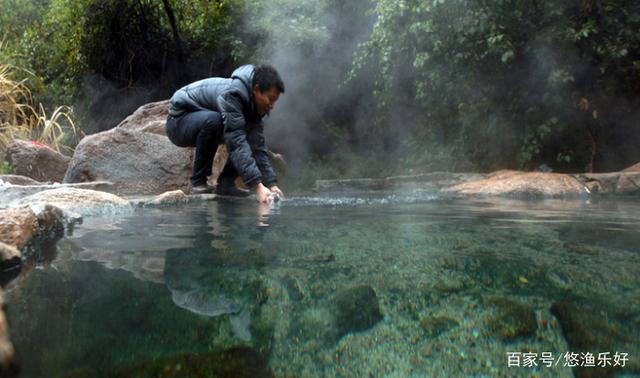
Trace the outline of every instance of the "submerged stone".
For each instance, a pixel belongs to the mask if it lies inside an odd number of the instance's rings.
[[[534,310],[529,306],[522,303],[502,298],[495,298],[489,302],[496,307],[495,314],[488,322],[488,330],[494,335],[505,341],[512,341],[519,338],[523,338],[532,337],[535,333],[537,329],[537,322]]]
[[[464,283],[458,280],[444,279],[436,283],[433,288],[435,292],[445,295],[457,293],[464,289]]]
[[[19,249],[25,246],[32,238],[37,231],[38,223],[37,214],[29,208],[23,207],[25,208],[7,209],[0,210],[0,241],[13,246]]]
[[[299,282],[298,282],[297,278],[292,275],[288,274],[288,275],[284,277],[283,282],[284,287],[285,287],[290,299],[294,301],[301,301],[304,297],[304,291],[301,287]]]
[[[252,348],[242,347],[235,347],[217,353],[185,354],[150,360],[134,366],[119,369],[114,375],[120,377],[246,377],[274,377],[273,373],[267,365],[267,359]]]
[[[0,285],[5,285],[19,274],[24,263],[34,261],[40,263],[50,262],[56,256],[55,243],[64,235],[65,227],[71,227],[65,219],[61,210],[53,206],[46,205],[32,209],[27,207],[21,208],[0,210]]]
[[[336,310],[336,317],[337,337],[340,338],[349,333],[365,331],[371,328],[383,318],[380,309],[378,299],[374,290],[370,285],[363,285],[347,289],[338,294],[335,300]]]
[[[425,335],[429,337],[436,337],[443,333],[448,331],[460,325],[455,319],[442,316],[437,316],[435,317],[426,317],[420,321],[420,325]]]
[[[569,345],[573,348],[581,350],[586,350],[596,347],[609,348],[611,345],[611,339],[620,337],[613,328],[589,312],[585,312],[586,309],[574,304],[566,302],[554,302],[551,306],[550,311],[558,320],[562,328],[563,334]]]
[[[578,244],[567,244],[566,247],[567,251],[578,254],[585,255],[596,255],[606,253],[606,250],[597,246]]]
[[[250,329],[251,323],[251,314],[250,309],[246,308],[238,314],[230,316],[230,323],[233,334],[238,338],[243,341],[247,342],[251,341],[252,337]]]
[[[13,246],[0,241],[0,271],[3,272],[7,270],[13,270],[15,267],[20,265],[21,259],[21,253],[17,248]]]
[[[293,340],[315,340],[318,342],[330,344],[336,340],[336,333],[335,320],[333,315],[329,309],[321,307],[307,308],[298,316],[293,318],[288,333],[288,337]]]
[[[586,367],[574,367],[573,371],[576,377],[607,377],[616,376],[623,371],[640,373],[640,365],[632,356],[631,346],[637,345],[638,335],[637,326],[630,325],[629,330],[623,331],[616,326],[616,319],[610,318],[611,314],[599,312],[589,307],[563,301],[552,303],[549,311],[558,319],[564,336],[572,352],[591,352],[598,358],[598,353],[610,352],[612,358],[616,351],[629,353],[629,359],[624,367],[616,366],[599,367],[595,369]]]

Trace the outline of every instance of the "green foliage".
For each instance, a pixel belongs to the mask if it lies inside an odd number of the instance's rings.
[[[617,96],[637,96],[640,92],[640,57],[630,51],[640,51],[640,35],[636,32],[640,24],[640,8],[633,1],[613,0],[598,2],[586,0],[580,2],[505,0],[490,2],[460,0],[438,1],[404,1],[378,0],[375,9],[377,19],[369,39],[362,46],[354,62],[350,78],[360,73],[367,63],[376,66],[376,87],[374,93],[378,100],[378,122],[382,128],[390,128],[389,114],[406,107],[422,109],[420,116],[408,131],[415,139],[424,140],[431,134],[447,134],[441,142],[463,146],[461,153],[479,167],[488,169],[516,165],[527,168],[553,156],[566,163],[576,160],[551,142],[569,132],[586,134],[583,112],[598,109],[601,115],[595,123],[612,127],[618,114],[602,114]],[[576,103],[579,98],[588,99],[591,109],[580,108]],[[414,96],[401,96],[397,94],[410,91]],[[588,163],[582,159],[578,164]]]
[[[253,57],[258,59],[272,56],[276,53],[274,43],[268,41],[275,42],[280,46],[297,46],[312,45],[317,47],[327,42],[329,37],[325,17],[325,11],[329,1],[299,0],[274,0],[270,1],[260,0],[252,0],[247,3],[247,17],[249,21],[246,27],[261,37],[262,43],[258,45]]]
[[[298,0],[198,0],[187,2],[171,0],[0,0],[0,29],[4,31],[0,62],[24,68],[22,78],[37,102],[74,104],[91,101],[111,113],[111,109],[82,89],[89,79],[123,90],[139,87],[161,88],[163,96],[185,82],[208,75],[226,74],[239,64],[277,58],[285,70],[292,70],[297,93],[309,96],[292,100],[296,107],[318,113],[298,118],[309,125],[312,140],[322,141],[325,147],[312,146],[311,168],[333,177],[394,174],[402,169],[459,170],[509,168],[529,169],[543,163],[561,170],[580,170],[594,166],[594,158],[608,147],[610,152],[627,135],[639,131],[633,120],[640,116],[640,32],[640,6],[631,0],[530,1],[520,0],[473,1],[469,0],[363,0],[356,2]],[[373,22],[369,35],[361,40],[355,56],[346,36],[363,35],[354,25],[370,25],[362,20]],[[339,86],[331,76],[343,75],[347,80]],[[90,110],[75,107],[75,114]],[[368,120],[359,123],[362,113]],[[357,164],[341,164],[346,159]]]
[[[11,65],[0,62],[0,155],[2,155],[9,144],[16,139],[30,140],[36,142],[42,143],[58,151],[71,152],[78,140],[79,134],[72,117],[72,109],[65,106],[58,106],[51,113],[47,112],[42,104],[34,102],[31,91],[25,84],[29,80],[16,81],[17,71],[27,75],[27,79],[32,76],[29,72],[20,71]],[[0,43],[0,53],[4,48]]]
[[[200,0],[187,2],[167,1],[175,17],[177,27],[174,32],[163,1],[147,0],[52,0],[48,1],[0,0],[0,8],[12,10],[0,16],[0,26],[7,30],[8,49],[13,56],[15,65],[35,72],[38,82],[29,84],[60,102],[69,103],[79,92],[83,77],[92,74],[102,75],[119,85],[129,86],[151,80],[155,81],[169,69],[170,60],[178,58],[180,46],[184,55],[180,64],[181,71],[191,61],[210,59],[208,70],[226,69],[251,58],[260,59],[271,54],[273,46],[265,42],[276,38],[286,44],[315,44],[327,38],[326,26],[320,20],[325,4],[309,1],[224,0],[215,2]]]
[[[171,3],[176,7],[176,15],[181,32],[196,49],[196,53],[201,54],[229,46],[234,46],[234,50],[230,53],[236,57],[241,58],[245,55],[240,51],[244,48],[238,34],[234,32],[234,23],[238,22],[242,17],[244,9],[244,1],[238,0],[226,0],[214,2],[206,0],[185,2],[175,2]]]
[[[3,174],[12,174],[13,172],[13,168],[9,163],[8,161],[3,161],[2,164],[0,172]]]
[[[0,26],[8,30],[7,47],[15,65],[35,72],[35,81],[29,85],[34,91],[34,95],[43,97],[51,102],[71,103],[81,95],[80,90],[84,79],[93,75],[103,77],[117,87],[128,87],[154,82],[167,75],[172,65],[178,65],[180,70],[189,59],[207,56],[212,51],[222,51],[237,58],[244,58],[240,33],[234,32],[242,17],[244,6],[243,0],[226,0],[213,3],[205,0],[189,2],[166,1],[176,20],[177,36],[173,30],[163,1],[141,0],[55,0],[35,2],[19,0],[0,0],[0,8],[5,9],[11,8],[13,13],[0,16]],[[27,24],[21,21],[26,18],[32,21]]]

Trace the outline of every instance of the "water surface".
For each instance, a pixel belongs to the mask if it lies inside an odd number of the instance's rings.
[[[158,209],[144,208],[122,218],[89,218],[69,236],[58,243],[56,257],[13,283],[8,295],[9,328],[21,362],[23,376],[172,375],[238,373],[283,376],[580,376],[594,370],[601,375],[637,376],[640,359],[640,201],[632,199],[570,200],[449,199],[418,193],[293,197],[273,208],[264,208],[251,201],[221,201]],[[568,352],[591,353],[629,353],[624,367],[571,369],[560,356]],[[509,359],[527,352],[536,353],[538,367],[508,367]],[[548,368],[540,358],[543,352],[552,354],[555,364]]]

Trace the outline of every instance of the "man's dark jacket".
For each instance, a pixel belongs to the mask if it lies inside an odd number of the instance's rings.
[[[254,66],[250,65],[244,65],[235,70],[229,78],[209,78],[192,83],[178,90],[170,99],[169,114],[174,117],[179,117],[185,113],[203,110],[208,110],[221,113],[223,122],[224,141],[229,150],[231,160],[245,184],[252,187],[261,182],[268,187],[276,184],[277,178],[265,145],[263,120],[256,112],[252,93]]]

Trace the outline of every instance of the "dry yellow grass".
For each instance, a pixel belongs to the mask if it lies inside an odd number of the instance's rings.
[[[0,156],[2,156],[8,144],[16,139],[37,141],[47,145],[59,152],[72,152],[72,148],[67,144],[74,141],[79,136],[79,132],[73,121],[71,108],[64,106],[59,106],[48,116],[42,104],[35,105],[32,99],[31,93],[22,80],[17,82],[14,78],[15,68],[8,64],[0,63]],[[0,51],[3,44],[0,40]]]

